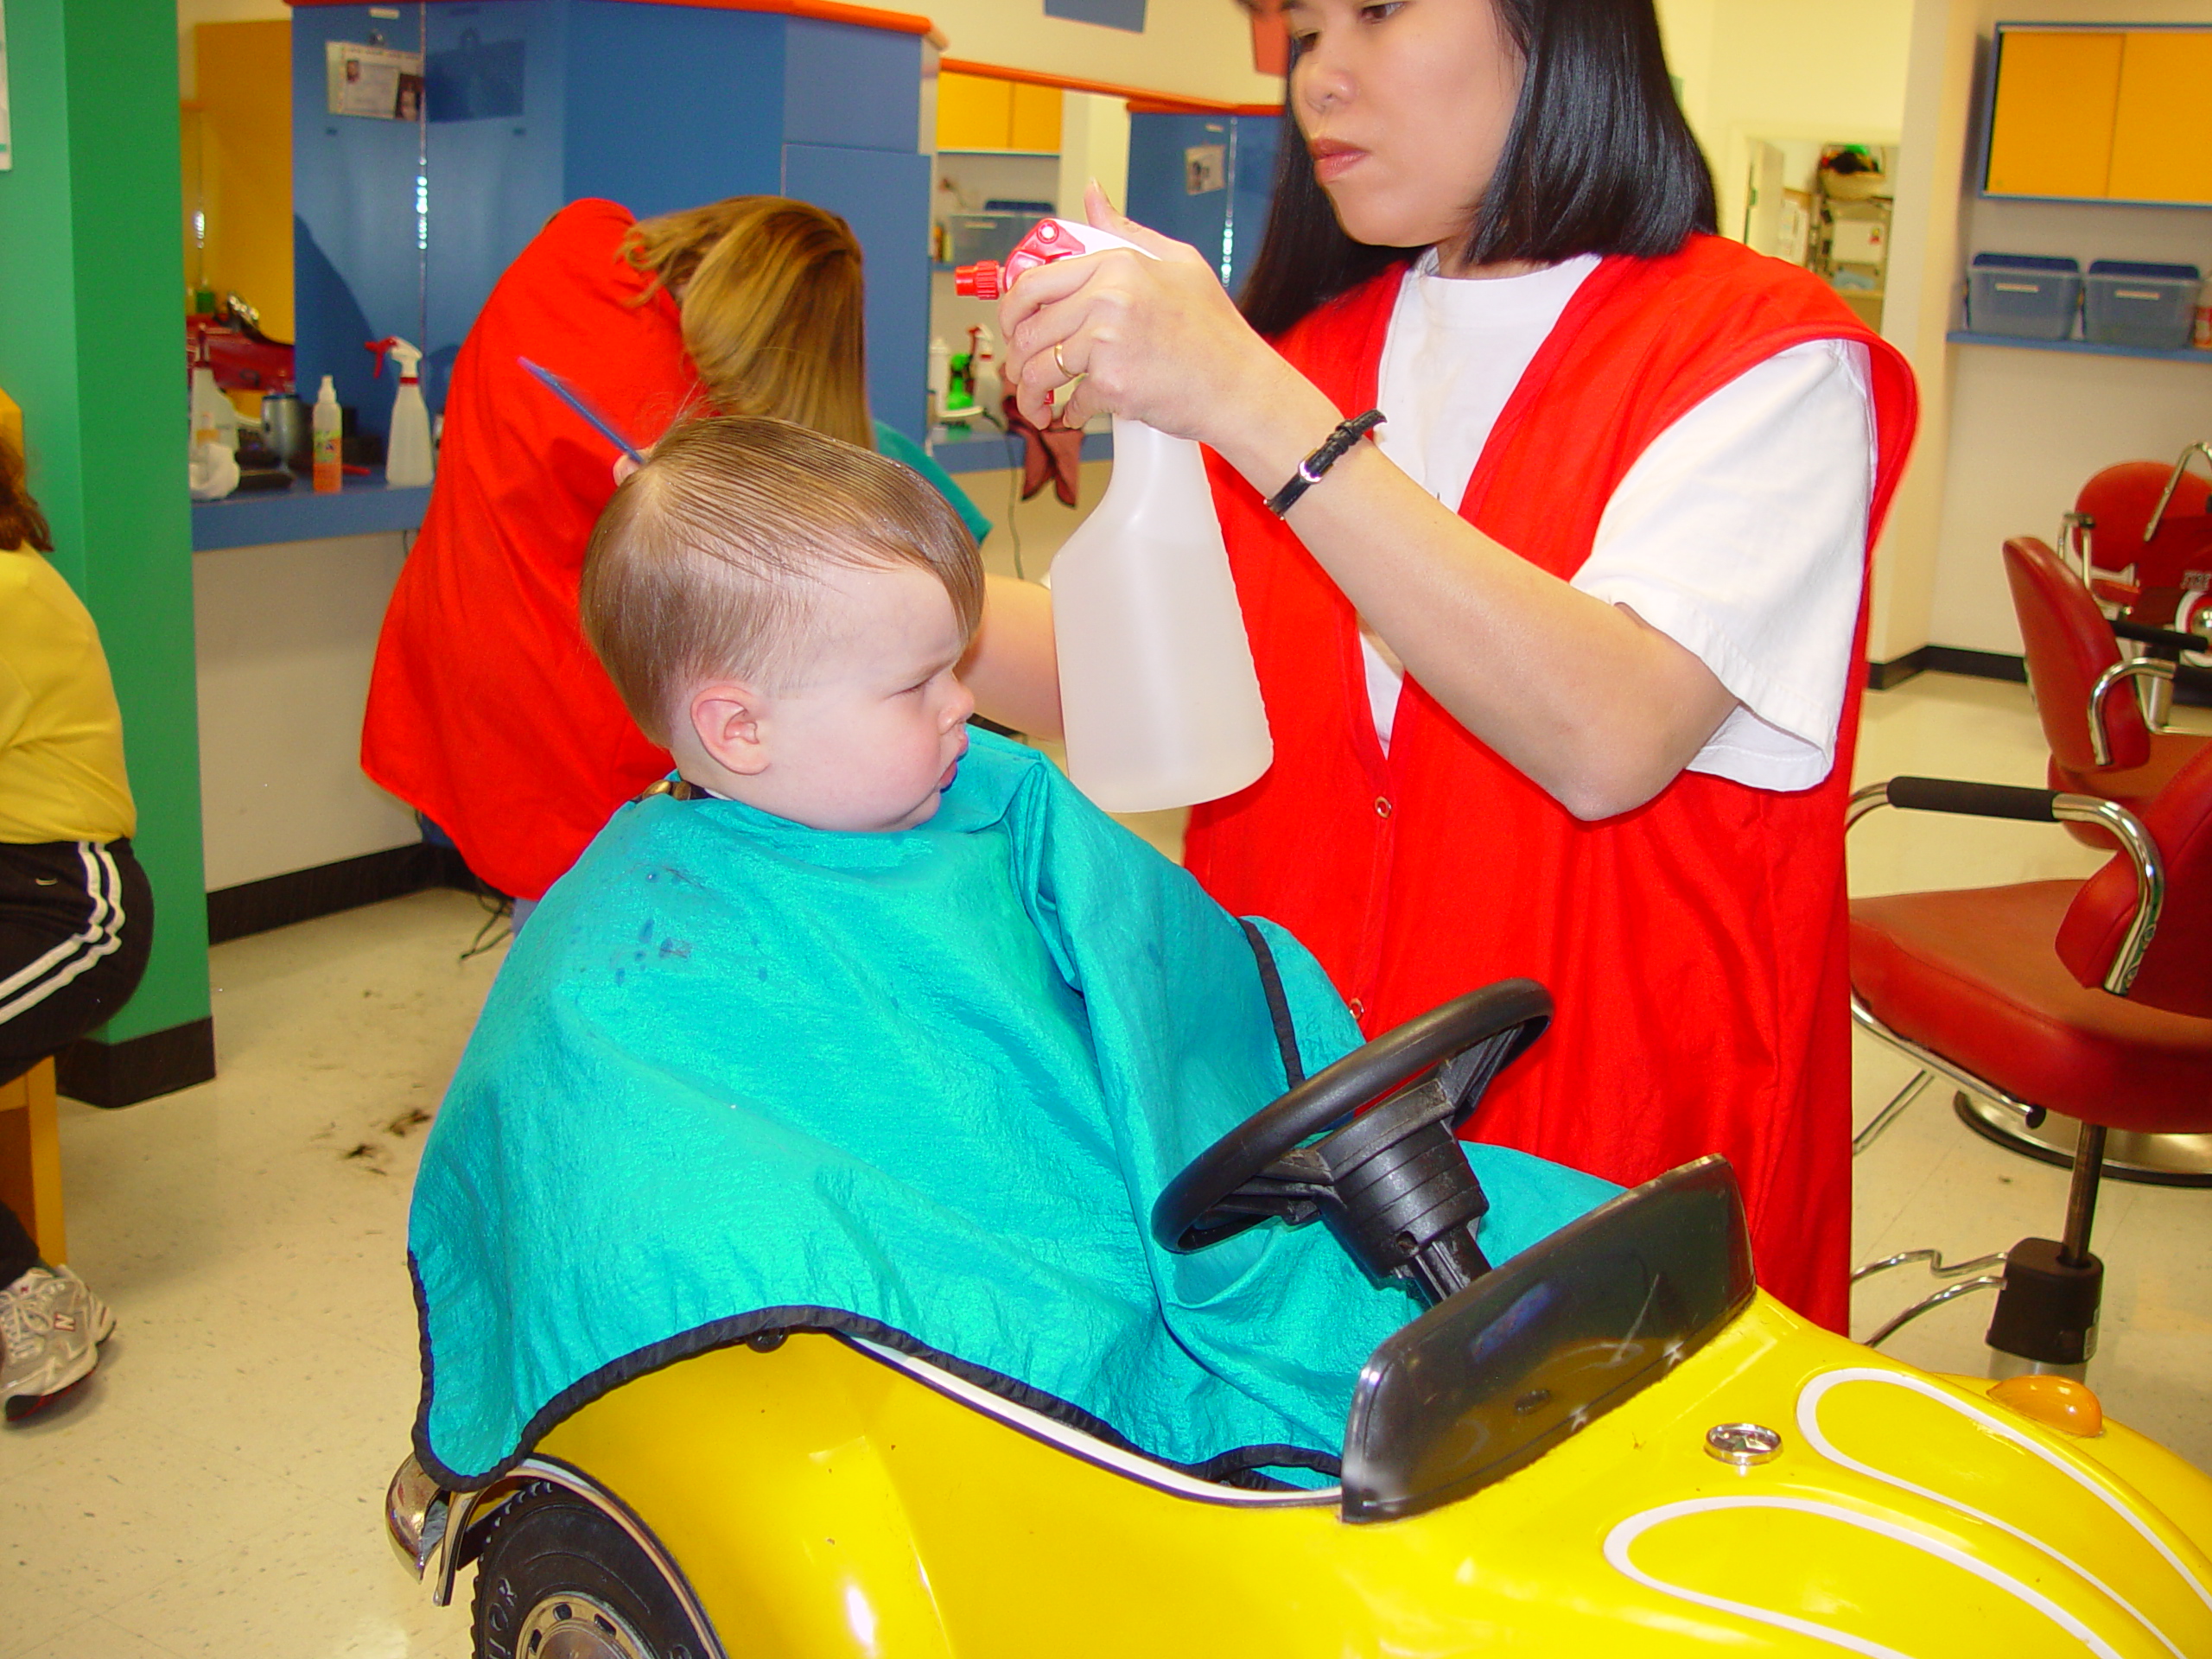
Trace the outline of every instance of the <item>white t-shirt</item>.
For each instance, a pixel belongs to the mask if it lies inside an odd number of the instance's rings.
[[[1866,351],[1855,343],[1827,340],[1794,347],[1752,367],[1669,426],[1631,467],[1605,507],[1589,556],[1572,585],[1633,612],[1702,660],[1739,702],[1688,767],[1776,791],[1810,787],[1830,771],[1850,671],[1877,449]],[[1498,415],[1577,289],[1599,262],[1587,256],[1516,278],[1449,279],[1436,275],[1433,252],[1403,281],[1380,368],[1381,450],[1455,512]],[[1387,750],[1402,677],[1370,639],[1364,639],[1368,691],[1378,734]]]

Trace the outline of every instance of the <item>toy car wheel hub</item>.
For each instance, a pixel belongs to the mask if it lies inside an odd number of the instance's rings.
[[[614,1610],[588,1594],[563,1592],[545,1597],[531,1608],[518,1629],[513,1650],[518,1659],[653,1659],[652,1652]]]

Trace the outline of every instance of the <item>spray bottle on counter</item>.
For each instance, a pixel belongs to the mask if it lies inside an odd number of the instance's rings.
[[[1261,777],[1273,760],[1270,735],[1230,566],[1198,444],[1116,416],[1114,471],[1105,496],[1054,557],[1050,581],[1069,773],[1094,803],[1112,812],[1136,812],[1191,804],[1230,795]],[[1115,234],[1061,219],[1042,221],[1005,261],[961,268],[956,278],[959,293],[992,300],[1033,266],[1116,247],[1146,251]]]
[[[391,336],[366,343],[365,348],[378,355],[374,374],[379,377],[387,354],[397,365],[398,379],[387,441],[386,484],[395,486],[426,486],[433,481],[435,465],[429,419],[419,382],[418,366],[423,353],[401,337]]]
[[[332,375],[323,375],[311,420],[312,489],[316,493],[335,493],[342,488],[341,436],[343,419]]]
[[[236,409],[217,385],[203,336],[190,376],[190,399],[193,443],[219,443],[234,452],[238,443],[239,419]]]

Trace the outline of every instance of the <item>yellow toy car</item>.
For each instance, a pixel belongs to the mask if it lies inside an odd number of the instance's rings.
[[[929,1659],[1107,1655],[1782,1654],[2212,1656],[2212,1479],[2102,1414],[2082,1384],[2051,1376],[1990,1383],[1926,1375],[1810,1325],[1754,1289],[1740,1200],[1726,1162],[1707,1158],[1621,1195],[1491,1270],[1472,1242],[1480,1193],[1449,1137],[1491,1075],[1540,1030],[1549,1004],[1526,982],[1459,999],[1319,1072],[1198,1158],[1160,1199],[1153,1230],[1169,1248],[1198,1249],[1247,1225],[1321,1219],[1370,1271],[1409,1278],[1434,1299],[1366,1362],[1344,1428],[1342,1483],[1318,1491],[1213,1484],[1138,1456],[909,1354],[844,1334],[763,1334],[639,1376],[574,1410],[503,1477],[477,1491],[442,1490],[410,1457],[391,1482],[386,1522],[403,1559],[447,1601],[460,1566],[476,1561],[475,1652],[500,1659],[708,1659],[709,1655]]]

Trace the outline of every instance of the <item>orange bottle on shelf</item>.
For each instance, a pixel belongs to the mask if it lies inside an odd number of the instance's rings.
[[[336,493],[342,488],[341,445],[342,414],[336,398],[333,377],[323,375],[312,417],[312,489],[316,493]]]

